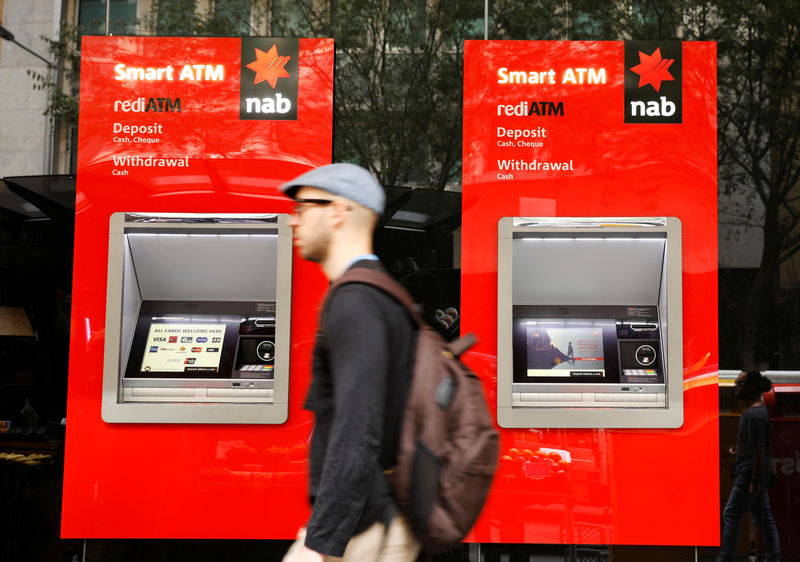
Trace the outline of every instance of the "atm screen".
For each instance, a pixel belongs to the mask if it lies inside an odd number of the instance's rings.
[[[138,378],[231,378],[241,318],[240,314],[217,314],[172,312],[156,309],[163,308],[152,302],[146,302],[140,311],[125,371],[125,379]]]
[[[142,301],[132,338],[124,371],[124,379],[152,379],[156,378],[177,379],[203,379],[272,378],[275,352],[275,302],[208,302]]]
[[[222,350],[226,328],[226,323],[178,322],[165,322],[154,318],[150,325],[141,364],[140,372],[149,373],[153,371],[161,373],[189,373],[198,375],[219,373]]]
[[[527,377],[531,378],[556,376],[563,377],[576,377],[603,378],[605,370],[603,344],[603,326],[590,327],[582,326],[553,326],[541,325],[534,322],[526,326],[527,354]]]
[[[555,382],[560,383],[619,383],[618,355],[616,351],[616,331],[614,319],[570,319],[516,318],[515,322],[514,339],[514,382],[523,383]]]

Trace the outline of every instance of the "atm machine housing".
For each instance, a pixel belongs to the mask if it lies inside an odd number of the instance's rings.
[[[110,217],[110,227],[102,411],[103,421],[114,423],[284,423],[287,418],[292,254],[291,229],[288,215],[184,215],[117,212]]]
[[[633,218],[543,218],[503,217],[499,222],[498,277],[498,422],[501,427],[674,428],[683,425],[682,328],[681,279],[681,222],[675,217]]]

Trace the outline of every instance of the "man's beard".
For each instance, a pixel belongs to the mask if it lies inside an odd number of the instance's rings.
[[[307,242],[302,249],[301,252],[302,257],[308,261],[320,264],[326,260],[328,256],[330,239],[329,235],[321,235]]]

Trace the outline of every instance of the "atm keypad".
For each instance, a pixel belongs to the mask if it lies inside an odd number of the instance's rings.
[[[637,377],[635,376],[644,377],[656,377],[658,374],[656,370],[652,369],[624,369],[623,373],[625,377]]]
[[[274,369],[273,365],[261,364],[247,364],[240,366],[239,371],[242,372],[255,372],[253,371],[262,372],[270,372]]]

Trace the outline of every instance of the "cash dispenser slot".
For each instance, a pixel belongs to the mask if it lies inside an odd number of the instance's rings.
[[[503,427],[679,427],[683,422],[680,221],[671,217],[639,218],[533,218],[505,217],[499,222],[498,271],[498,424]]]
[[[658,329],[658,325],[656,324],[631,323],[630,328],[635,331],[653,331]]]
[[[283,423],[288,415],[288,375],[291,278],[291,233],[287,215],[158,215],[135,213],[115,213],[110,220],[109,273],[102,417],[108,423]]]

